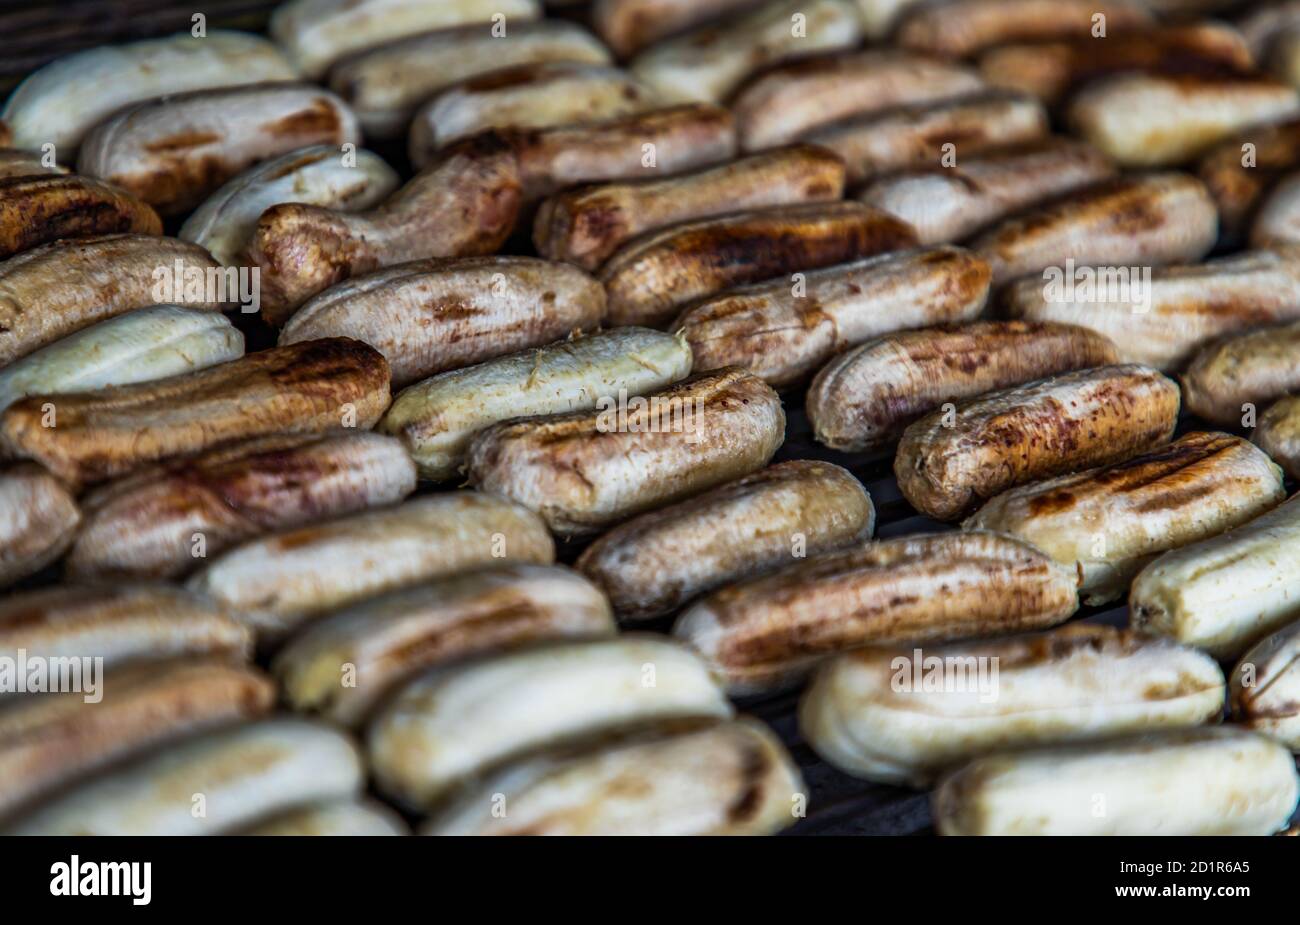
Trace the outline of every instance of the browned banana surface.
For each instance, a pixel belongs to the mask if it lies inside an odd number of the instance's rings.
[[[838,157],[826,150],[812,145],[792,145],[659,181],[625,182],[578,187],[549,197],[541,204],[534,224],[533,241],[540,255],[573,263],[589,271],[595,271],[618,248],[635,236],[674,224],[741,210],[841,199],[845,183],[845,167]]]
[[[938,409],[906,428],[893,466],[902,494],[920,511],[940,520],[956,519],[977,504],[1019,484],[1096,466],[1116,463],[1169,441],[1179,413],[1180,393],[1176,383],[1152,369],[1131,364],[1083,370],[997,392]]]
[[[1185,401],[1189,410],[1211,421],[1224,424],[1240,424],[1249,406],[1260,412],[1268,404],[1288,394],[1300,391],[1300,323],[1279,327],[1267,327],[1224,339],[1207,347],[1198,354],[1181,377]]]
[[[61,556],[71,543],[81,519],[76,501],[60,481],[40,467],[29,463],[22,463],[0,470],[0,589],[38,571]]]
[[[688,302],[730,288],[916,245],[915,231],[900,219],[859,203],[839,202],[743,212],[672,226],[631,241],[611,257],[598,274],[607,291],[607,320],[614,325],[658,326],[669,323],[680,308]]]
[[[1218,206],[1222,236],[1228,244],[1239,243],[1244,236],[1249,222],[1266,191],[1281,177],[1300,166],[1300,120],[1290,120],[1275,124],[1251,128],[1211,149],[1200,162],[1198,174]]]
[[[1065,37],[1087,37],[1098,26],[1097,17],[1103,17],[1107,34],[1151,23],[1150,18],[1141,3],[1088,0],[955,0],[947,3],[922,3],[905,11],[895,31],[895,40],[905,48],[943,56],[966,57],[995,46],[1024,41],[1041,41]]]
[[[995,286],[1072,260],[1076,266],[1148,266],[1199,260],[1213,247],[1217,234],[1217,211],[1203,184],[1187,174],[1171,172],[1121,177],[1062,196],[995,225],[973,241],[971,247],[993,265]]]
[[[508,136],[516,157],[525,200],[530,203],[571,185],[616,180],[653,180],[726,161],[735,156],[737,144],[733,117],[727,109],[709,104],[686,104],[589,125],[513,131]],[[429,155],[412,151],[412,162],[420,163]]]
[[[784,439],[785,415],[776,392],[759,379],[740,369],[726,369],[692,377],[647,396],[633,396],[622,404],[602,399],[596,411],[517,419],[489,426],[473,438],[468,455],[469,480],[483,491],[507,497],[539,513],[554,532],[567,535],[590,533],[647,510],[672,503],[752,472],[767,464]]]
[[[976,532],[911,536],[871,543],[814,558],[776,573],[715,591],[682,614],[672,632],[702,654],[733,694],[753,693],[788,685],[802,677],[818,659],[867,644],[943,640],[1004,634],[1046,628],[1066,620],[1078,607],[1074,573],[1027,543],[998,533]]]
[[[280,433],[315,433],[342,427],[371,428],[389,405],[389,367],[382,355],[367,345],[345,338],[331,338],[269,349],[188,375],[94,392],[47,397],[31,396],[12,404],[0,418],[0,440],[8,451],[40,461],[71,484],[94,482],[118,476],[147,463],[196,452],[241,439]]]
[[[605,590],[621,620],[642,620],[669,614],[694,597],[716,587],[780,567],[806,555],[816,555],[871,538],[875,517],[872,502],[860,483],[846,469],[821,461],[796,460],[777,464],[683,502],[641,515],[601,536],[582,553],[575,566]]]
[[[807,393],[807,411],[817,440],[839,451],[860,452],[880,447],[899,437],[906,426],[941,405],[1061,373],[1118,362],[1117,346],[1099,333],[1071,325],[1010,321],[984,321],[883,335],[836,357],[815,377]]]
[[[117,187],[91,178],[72,175],[37,176],[0,178],[0,260],[40,245],[66,238],[78,238],[126,232],[154,235],[162,234],[161,218],[149,205]]]
[[[595,0],[591,12],[593,27],[604,42],[621,58],[625,58],[658,41],[719,16],[741,11],[752,4],[752,0]]]
[[[341,431],[335,434],[264,437],[142,470],[93,491],[82,500],[85,521],[66,564],[72,578],[179,577],[208,558],[255,536],[399,501],[416,488],[415,466],[397,439],[373,433]]]
[[[514,228],[520,204],[520,179],[516,160],[509,147],[495,134],[489,133],[449,146],[432,165],[423,170],[374,210],[351,213],[298,203],[279,204],[262,213],[245,258],[260,270],[263,317],[272,324],[281,324],[295,308],[312,295],[349,278],[385,266],[423,258],[473,256],[495,252]]]

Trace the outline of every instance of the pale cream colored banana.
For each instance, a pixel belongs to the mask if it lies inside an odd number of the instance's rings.
[[[243,442],[146,468],[93,490],[82,498],[83,525],[66,561],[65,572],[72,579],[178,578],[231,547],[269,533],[398,502],[416,489],[416,469],[398,440],[366,431],[341,430],[318,435],[277,435]]]
[[[861,201],[902,218],[915,228],[922,243],[956,242],[1021,209],[1114,176],[1116,170],[1104,156],[1086,144],[1050,136],[1038,142],[1028,142],[990,150],[969,158],[959,158],[954,167],[929,166],[887,175],[869,183],[856,197]]]
[[[662,637],[648,635],[555,644],[432,671],[400,689],[369,726],[367,744],[371,767],[381,790],[406,805],[428,809],[462,785],[516,755],[639,724],[680,719],[730,718],[732,707],[695,654]]]
[[[561,567],[515,563],[446,577],[370,600],[320,618],[279,651],[273,666],[289,704],[298,711],[319,713],[341,725],[359,726],[387,693],[421,670],[478,655],[494,654],[546,639],[612,636],[616,630],[609,602],[598,588],[577,574]]]
[[[580,337],[494,359],[466,368],[442,373],[403,389],[397,396],[376,429],[400,438],[414,459],[422,478],[437,481],[450,479],[461,469],[472,435],[488,426],[510,418],[590,410],[604,396],[636,395],[664,388],[691,373],[691,349],[681,338],[642,328],[626,327]]]
[[[562,62],[550,62],[522,65],[473,76],[443,89],[415,112],[410,128],[411,150],[432,151],[479,132],[494,129],[537,129],[594,123],[631,116],[657,108],[656,92],[625,71],[612,66]]]
[[[822,51],[854,48],[862,39],[862,30],[858,14],[851,0],[771,0],[744,15],[667,39],[641,52],[631,63],[631,71],[671,101],[700,101],[720,103],[753,72],[783,60]]]
[[[644,514],[609,531],[584,550],[574,566],[606,590],[621,621],[642,620],[667,615],[699,595],[720,586],[768,572],[807,555],[817,555],[870,539],[876,515],[871,499],[856,478],[838,466],[813,460],[796,460],[778,464],[680,503]]]
[[[691,304],[671,328],[688,341],[698,372],[732,366],[747,369],[777,388],[803,381],[838,354],[886,332],[973,320],[985,309],[992,272],[987,263],[969,252],[951,245],[892,253],[800,273],[793,277],[730,290]]]
[[[305,147],[265,162],[234,177],[202,203],[181,226],[177,236],[206,248],[224,266],[238,266],[263,210],[282,203],[302,203],[343,211],[369,210],[388,197],[400,185],[398,175],[377,155],[365,149],[346,151],[330,144]]]
[[[1252,439],[1293,478],[1300,478],[1300,396],[1293,395],[1282,398],[1269,407],[1259,418]]]
[[[1300,244],[1300,173],[1293,173],[1284,177],[1262,198],[1250,229],[1250,243],[1257,247]]]
[[[196,91],[142,102],[122,110],[95,126],[84,138],[77,159],[77,172],[120,186],[156,208],[163,215],[176,215],[192,210],[232,178],[257,163],[310,145],[359,146],[362,136],[355,116],[337,96],[312,84],[284,83]]]
[[[993,498],[963,524],[963,528],[995,530],[1018,536],[1079,573],[1081,598],[1085,604],[1104,604],[1122,596],[1137,573],[1158,554],[1234,529],[1273,507],[1285,498],[1282,472],[1263,452],[1242,438],[1221,433],[1193,432],[1159,449],[1121,463],[1011,489]]]
[[[329,837],[346,836],[352,837],[407,836],[411,834],[409,827],[399,815],[384,804],[369,799],[343,799],[309,805],[274,817],[236,833],[245,836]]]
[[[20,463],[0,470],[0,589],[39,571],[59,558],[74,539],[81,517],[76,501],[65,485],[44,469],[32,463]]]
[[[453,802],[421,830],[424,835],[772,835],[796,822],[808,797],[798,769],[782,744],[768,728],[754,720],[742,719],[673,734],[647,735],[626,742],[565,754],[551,754],[511,764]]]
[[[1229,726],[1151,734],[1108,743],[1061,746],[979,758],[945,778],[933,796],[932,810],[937,830],[944,835],[1270,835],[1285,827],[1296,805],[1300,785],[1291,755],[1282,745],[1260,735]]]
[[[1106,626],[1076,625],[1042,633],[985,642],[863,648],[834,658],[819,668],[798,709],[801,736],[822,758],[846,773],[878,782],[924,786],[945,769],[990,752],[1068,742],[1098,740],[1145,730],[1188,727],[1219,721],[1225,703],[1225,682],[1220,668],[1210,656],[1163,640],[1153,640]]]
[[[310,299],[290,317],[280,332],[279,343],[285,345],[329,337],[351,337],[376,347],[390,363],[393,387],[401,387],[431,375],[457,369],[517,351],[550,343],[576,331],[596,329],[605,313],[606,297],[602,285],[573,265],[527,257],[496,256],[413,261],[389,267],[335,285]]]
[[[888,37],[902,16],[912,7],[924,0],[856,0],[866,38],[875,41],[883,41]]]
[[[216,835],[240,830],[257,820],[301,805],[358,795],[364,782],[364,767],[358,749],[346,735],[326,725],[293,718],[273,718],[210,733],[163,748],[100,775],[20,817],[7,833],[26,835]]]
[[[987,85],[972,69],[901,51],[873,49],[854,53],[835,53],[794,61],[763,71],[738,91],[730,104],[735,115],[742,149],[752,151],[790,143],[816,129],[845,118],[858,117],[896,107],[929,103],[982,90]]]
[[[154,380],[196,371],[243,356],[244,337],[222,313],[162,304],[116,316],[87,327],[0,368],[0,411],[24,396],[87,391]]]
[[[1201,77],[1189,75],[1121,74],[1088,86],[1072,99],[1066,117],[1077,133],[1125,168],[1148,168],[1172,166],[1188,162],[1221,140],[1251,125],[1277,121],[1294,116],[1300,109],[1300,97],[1292,86],[1256,76],[1219,76]]]
[[[203,275],[220,267],[204,249],[177,239],[138,234],[125,234],[82,240],[63,240],[24,252],[0,263],[0,365],[4,365],[90,325],[129,311],[180,298],[181,293],[159,291],[159,281],[169,273],[179,273],[181,279]],[[205,301],[184,301],[184,307],[213,311],[223,307],[223,301]]]
[[[513,500],[538,513],[558,535],[576,535],[595,532],[637,514],[681,500],[766,466],[784,438],[785,416],[779,397],[765,382],[740,369],[725,369],[701,374],[646,396],[607,397],[597,402],[596,411],[509,420],[485,428],[472,439],[467,456],[468,480],[480,489]]]
[[[1252,9],[1236,23],[1242,33],[1256,59],[1261,60],[1266,59],[1274,40],[1280,35],[1300,26],[1300,3],[1295,0],[1276,0],[1276,2],[1252,4]]]
[[[295,79],[296,71],[275,44],[258,35],[224,30],[213,30],[203,37],[192,37],[188,32],[121,45],[100,46],[56,59],[29,76],[8,99],[0,115],[12,128],[14,147],[40,151],[45,144],[53,144],[58,161],[71,164],[82,137],[91,127],[124,106],[169,93]]]
[[[1064,621],[1078,608],[1075,573],[1023,541],[995,533],[973,532],[909,536],[869,543],[822,555],[772,574],[715,591],[684,612],[673,627],[673,635],[698,650],[733,695],[757,693],[796,684],[822,658],[868,644],[906,641],[943,641],[974,636],[991,636],[1049,627]]]
[[[1076,266],[1073,286],[1064,274],[1057,278],[1030,276],[1007,287],[1002,298],[1003,309],[1012,317],[1039,322],[1057,322],[1085,327],[1109,338],[1116,345],[1122,362],[1140,363],[1167,372],[1183,369],[1202,347],[1221,336],[1263,324],[1300,319],[1300,249],[1283,247],[1245,252],[1192,265],[1156,266],[1146,276],[1143,267]]]
[[[537,19],[542,13],[540,0],[346,0],[291,0],[276,7],[269,26],[270,34],[306,76],[318,79],[339,59],[409,35],[471,23],[478,25],[487,35],[494,35],[503,28],[508,32],[512,23]]]
[[[405,133],[419,105],[455,83],[491,71],[523,65],[559,62],[605,65],[612,62],[609,51],[597,38],[580,26],[560,19],[508,23],[505,35],[496,35],[480,23],[425,32],[349,56],[329,70],[329,86],[354,109],[368,138],[397,138]]]
[[[1186,174],[1170,172],[1122,177],[1090,186],[1005,219],[974,239],[970,246],[993,265],[995,286],[1022,276],[1041,274],[1049,268],[1066,266],[1067,259],[1079,267],[1096,266],[1139,268],[1200,260],[1214,246],[1217,236],[1217,210],[1203,183]]]
[[[1129,599],[1131,627],[1142,632],[1165,636],[1207,651],[1219,658],[1235,658],[1259,639],[1300,617],[1300,501],[1293,497],[1278,507],[1227,533],[1165,553],[1145,568],[1134,580]]]
[[[987,91],[850,118],[805,134],[804,141],[829,148],[845,161],[850,183],[859,184],[901,170],[927,167],[941,170],[994,148],[1041,143],[1049,134],[1049,118],[1041,103],[1032,97],[1000,90]]]
[[[257,669],[217,659],[185,659],[169,662],[146,662],[111,669],[98,680],[97,700],[88,701],[86,692],[66,691],[0,699],[0,818],[10,816],[39,797],[105,766],[171,740],[216,726],[260,717],[273,709],[276,686]]]
[[[252,632],[233,613],[210,600],[183,589],[163,584],[56,585],[12,595],[0,602],[0,655],[14,659],[21,648],[30,655],[48,658],[89,656],[103,658],[106,668],[129,662],[188,656],[208,656],[244,661],[252,656]]]
[[[503,562],[553,562],[554,543],[539,517],[514,503],[489,495],[464,491],[417,498],[395,506],[283,532],[238,546],[195,574],[187,585],[238,612],[257,632],[276,638],[321,613],[373,595],[475,566]]]
[[[1247,651],[1234,668],[1229,679],[1233,720],[1281,742],[1293,752],[1300,751],[1300,621],[1288,625],[1261,640]]]

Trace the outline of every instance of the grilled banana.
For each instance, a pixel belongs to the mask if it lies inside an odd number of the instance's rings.
[[[1091,267],[1075,270],[1076,282],[1072,289],[1047,285],[1038,277],[1028,277],[1005,288],[1002,306],[1010,316],[1038,322],[1059,322],[1088,328],[1114,341],[1124,362],[1142,363],[1167,372],[1183,368],[1199,349],[1218,337],[1255,326],[1300,318],[1300,249],[1282,248],[1245,252],[1191,266],[1155,267],[1145,279],[1131,268]]]
[[[602,398],[594,411],[506,421],[481,430],[472,440],[467,456],[469,481],[484,491],[510,498],[539,513],[554,532],[564,535],[591,533],[645,511],[678,501],[766,466],[784,438],[785,416],[777,394],[759,379],[739,369],[726,369],[696,376],[647,396]]]
[[[257,669],[218,660],[188,659],[171,662],[151,662],[112,669],[102,678],[99,702],[87,702],[82,692],[68,692],[0,699],[0,818],[13,815],[22,806],[79,777],[166,741],[227,723],[256,718],[269,712],[275,702],[275,685]]]
[[[555,544],[537,516],[506,500],[474,492],[453,492],[414,499],[398,505],[283,532],[235,547],[191,577],[187,585],[237,612],[258,632],[274,640],[321,613],[377,594],[480,565],[515,562],[552,563]]]
[[[972,532],[912,536],[875,542],[819,556],[776,573],[715,591],[684,612],[673,627],[673,634],[699,651],[732,694],[756,693],[790,685],[804,677],[819,659],[868,644],[914,641],[942,641],[973,636],[989,636],[1050,627],[1067,619],[1078,607],[1075,573],[1021,540],[993,533]]]
[[[1225,697],[1224,675],[1213,659],[1195,650],[1105,626],[1073,625],[1046,632],[990,641],[920,647],[869,647],[840,655],[820,667],[799,706],[801,736],[829,763],[854,776],[885,783],[926,786],[943,770],[989,752],[1069,742],[1096,740],[1151,729],[1191,727],[1220,720]]]
[[[984,90],[986,84],[969,68],[904,52],[874,49],[855,53],[836,53],[797,60],[763,71],[739,90],[730,104],[736,116],[742,149],[752,151],[790,143],[818,128],[848,117],[857,117],[896,107],[923,104]]]
[[[135,472],[83,497],[83,524],[67,560],[66,571],[74,579],[176,578],[237,544],[271,532],[398,502],[416,487],[415,467],[398,441],[378,434],[341,432],[322,435],[274,436],[248,441]]]
[[[161,215],[170,216],[190,211],[231,178],[260,161],[310,145],[357,146],[362,140],[356,118],[342,101],[332,93],[309,84],[280,84],[197,91],[138,103],[119,112],[87,132],[79,149],[77,172],[115,184],[157,208]]]
[[[183,279],[214,271],[218,265],[203,248],[171,238],[129,234],[52,243],[0,262],[0,367],[90,325],[139,308],[177,299],[183,293],[169,292],[160,300],[159,279],[166,273],[175,272]],[[183,306],[193,309],[219,310],[224,303],[186,300]]]
[[[1279,504],[1285,497],[1281,470],[1261,451],[1242,438],[1220,433],[1192,432],[1166,446],[1115,465],[1014,488],[996,496],[965,522],[963,527],[1002,531],[1026,540],[1066,566],[1079,570],[1081,596],[1085,604],[1103,604],[1123,596],[1134,576],[1158,554],[1235,528]]]
[[[225,266],[238,265],[241,253],[246,249],[261,214],[269,207],[283,203],[300,203],[346,211],[361,211],[370,209],[389,196],[399,184],[397,175],[378,155],[363,149],[343,154],[336,146],[316,145],[289,152],[241,173],[221,187],[190,215],[178,233],[178,237],[204,247]]]
[[[944,4],[921,3],[908,8],[901,17],[894,32],[894,39],[904,47],[920,52],[947,57],[968,57],[990,48],[1014,42],[1039,41],[1093,35],[1101,16],[1107,30],[1120,32],[1148,24],[1150,18],[1142,3],[1122,0],[955,0]]]
[[[846,170],[836,155],[814,146],[796,145],[744,157],[732,162],[664,180],[600,184],[569,189],[545,200],[538,209],[532,238],[540,255],[569,262],[593,272],[621,246],[637,236],[675,224],[713,217],[734,211],[840,200],[843,194]]]
[[[317,433],[342,427],[370,429],[389,405],[389,369],[382,355],[367,345],[347,338],[328,338],[261,351],[204,370],[166,379],[93,392],[54,396],[30,396],[14,403],[0,415],[0,444],[15,454],[36,459],[72,485],[114,478],[147,463],[202,451],[241,439],[278,434]]]
[[[927,166],[890,174],[868,184],[856,197],[861,201],[895,215],[914,226],[922,243],[958,242],[991,223],[1038,203],[1112,177],[1116,171],[1106,158],[1089,146],[1073,141],[1050,137],[1039,141],[988,150],[968,159],[959,159],[954,167]]]
[[[0,589],[39,571],[60,557],[72,542],[82,515],[73,497],[61,482],[37,465],[21,463],[0,470]]]
[[[991,275],[987,263],[960,248],[945,246],[874,257],[807,272],[797,287],[785,279],[732,290],[691,304],[671,328],[691,345],[696,370],[702,371],[731,366],[743,367],[778,388],[803,381],[836,354],[888,331],[975,319],[985,308]]]
[[[1118,350],[1108,339],[1083,328],[1066,325],[1009,321],[985,321],[886,334],[836,356],[814,377],[806,398],[807,413],[818,441],[839,451],[858,452],[879,449],[896,440],[908,425],[947,402],[974,398],[984,393],[1067,372],[1116,363]]]
[[[1299,785],[1293,760],[1285,748],[1262,736],[1231,727],[1173,731],[1120,740],[1112,743],[1063,746],[979,758],[945,778],[933,796],[932,810],[938,832],[947,835],[1269,835],[1284,827],[1295,809]]]
[[[239,830],[264,817],[313,802],[356,796],[362,787],[364,774],[361,757],[351,739],[331,727],[298,719],[273,718],[211,733],[160,749],[100,775],[20,817],[8,834],[35,835],[215,835]]]
[[[0,261],[50,242],[122,233],[162,235],[162,223],[158,215],[149,205],[128,192],[90,177],[57,175],[22,176],[0,179]]]
[[[1300,396],[1287,396],[1274,403],[1259,418],[1252,440],[1280,465],[1292,478],[1300,478]]]
[[[1181,378],[1185,404],[1193,413],[1220,424],[1240,424],[1249,404],[1261,409],[1274,400],[1300,389],[1300,324],[1294,323],[1285,326],[1262,328],[1217,341],[1198,353]]]
[[[369,725],[366,747],[379,788],[408,806],[428,808],[447,797],[454,789],[509,760],[536,749],[555,746],[641,724],[682,719],[730,718],[732,708],[699,659],[678,645],[657,636],[626,636],[613,639],[551,644],[493,658],[434,670],[402,688]]]
[[[388,692],[420,670],[477,655],[496,654],[541,640],[612,636],[616,630],[609,603],[599,589],[579,575],[559,567],[519,563],[453,575],[367,601],[326,616],[306,628],[278,653],[273,667],[294,710],[319,713],[342,725],[359,726]]]
[[[1129,600],[1131,626],[1140,631],[1169,637],[1206,650],[1219,658],[1234,658],[1261,638],[1300,617],[1300,502],[1293,498],[1235,530],[1164,554],[1145,568],[1134,580]]]
[[[435,151],[459,139],[490,129],[543,128],[599,122],[644,113],[655,106],[656,92],[617,67],[563,62],[520,65],[473,76],[443,89],[416,112],[410,127],[411,150]]]
[[[1177,384],[1154,370],[1132,364],[1082,370],[962,401],[937,410],[908,426],[902,437],[893,468],[902,494],[920,511],[939,520],[954,520],[985,500],[1018,485],[1095,466],[1117,463],[1170,441],[1177,421],[1181,396]]]
[[[849,183],[856,185],[896,171],[924,167],[945,168],[993,148],[1040,143],[1049,133],[1048,117],[1040,102],[1030,97],[998,90],[989,91],[846,119],[805,134],[804,140],[830,149],[847,163]]]
[[[296,307],[324,289],[355,276],[398,263],[434,257],[473,256],[495,252],[514,227],[520,203],[520,178],[516,159],[503,140],[490,133],[447,148],[437,160],[373,210],[352,213],[299,203],[281,203],[266,210],[259,218],[246,254],[238,262],[260,269],[262,316],[271,324],[282,324]]]
[[[247,836],[275,836],[308,837],[343,836],[362,837],[411,835],[409,828],[399,815],[384,804],[364,799],[344,799],[313,804],[279,815],[236,833]]]
[[[1236,245],[1245,237],[1257,207],[1271,186],[1281,177],[1300,166],[1300,120],[1290,120],[1275,124],[1253,127],[1211,148],[1202,159],[1198,167],[1198,174],[1215,200],[1219,210],[1221,234],[1225,244]]]
[[[328,85],[354,109],[368,138],[397,138],[404,135],[419,105],[454,83],[492,71],[529,64],[567,62],[600,65],[610,63],[610,53],[593,35],[574,23],[555,20],[509,22],[505,34],[498,34],[478,23],[420,33],[351,55],[330,69]]]
[[[1058,104],[1080,86],[1110,75],[1135,71],[1155,75],[1168,76],[1247,73],[1253,66],[1253,58],[1242,36],[1234,29],[1216,22],[1195,22],[1190,24],[1124,30],[1102,38],[1089,37],[1048,43],[1005,44],[988,50],[979,59],[979,73],[992,85],[1032,94],[1050,104]]]
[[[160,304],[110,318],[83,329],[0,368],[0,410],[28,395],[51,395],[145,382],[200,370],[244,356],[244,337],[221,313]]]
[[[588,125],[511,131],[508,138],[518,166],[524,199],[530,204],[575,184],[611,181],[654,180],[730,160],[736,152],[735,121],[727,109],[709,104],[686,104]],[[429,151],[411,151],[412,162],[419,164],[428,161]]]
[[[744,15],[719,24],[705,26],[653,45],[639,54],[631,63],[632,72],[670,100],[721,102],[753,72],[786,59],[833,49],[850,49],[859,43],[863,34],[857,12],[850,0],[770,0]]]
[[[426,377],[557,340],[572,332],[598,328],[605,311],[605,292],[595,280],[572,265],[524,257],[482,257],[451,261],[431,260],[399,264],[337,285],[312,298],[291,316],[280,332],[279,343],[285,345],[327,337],[351,337],[376,347],[388,360],[395,388]]]
[[[1068,107],[1067,119],[1076,132],[1123,167],[1148,168],[1179,165],[1194,158],[1218,142],[1251,125],[1293,117],[1300,109],[1300,97],[1291,86],[1253,75],[1223,76],[1120,74],[1089,86],[1076,95]]]
[[[628,57],[647,46],[706,21],[743,10],[753,0],[595,0],[591,12],[594,28],[607,45],[620,57]]]
[[[1069,259],[1079,266],[1149,266],[1200,260],[1214,245],[1217,234],[1216,206],[1201,183],[1191,176],[1173,172],[1118,178],[1076,191],[1003,221],[977,237],[970,246],[993,265],[995,285],[1065,264]]]
[[[276,7],[269,25],[270,34],[307,77],[319,78],[339,59],[409,35],[466,24],[476,24],[486,34],[493,34],[494,17],[498,17],[508,26],[541,17],[540,0],[417,0],[291,0]]]
[[[686,303],[735,287],[913,246],[917,238],[910,226],[888,214],[855,202],[836,202],[747,211],[675,225],[630,241],[607,261],[598,274],[607,291],[607,320],[614,325],[667,325]],[[797,280],[789,280],[788,285],[796,289]]]
[[[92,655],[103,658],[106,668],[132,661],[164,659],[187,655],[246,660],[251,656],[251,632],[234,614],[210,601],[186,590],[166,585],[114,584],[110,585],[61,585],[10,595],[0,605],[0,654],[13,659],[22,648],[31,656],[51,657]]]
[[[1300,623],[1291,623],[1260,641],[1244,654],[1230,675],[1230,698],[1233,717],[1235,721],[1281,742],[1294,752],[1300,751],[1300,699],[1296,686],[1300,673],[1297,649]]]
[[[1300,174],[1290,174],[1280,180],[1262,200],[1250,230],[1250,241],[1252,245],[1262,247],[1300,243]]]
[[[859,482],[846,470],[825,462],[798,460],[777,464],[683,502],[639,516],[604,534],[584,551],[574,566],[604,589],[621,620],[636,621],[670,614],[697,596],[714,588],[776,569],[806,555],[814,556],[870,539],[876,515],[870,498]]]
[[[261,36],[226,30],[213,30],[203,37],[193,37],[187,32],[115,46],[100,46],[56,59],[29,76],[8,99],[0,115],[12,127],[14,147],[40,151],[45,144],[54,144],[58,159],[69,164],[85,132],[124,106],[170,93],[294,79],[296,72],[276,46]]]
[[[421,831],[427,835],[771,835],[795,822],[797,809],[807,796],[798,770],[781,742],[760,722],[744,719],[714,723],[673,734],[648,735],[606,747],[550,754],[513,764],[453,801]]]
[[[452,478],[461,469],[472,435],[485,427],[514,417],[545,415],[593,409],[602,397],[641,394],[661,389],[690,374],[692,361],[690,348],[681,338],[641,328],[619,328],[505,356],[468,368],[443,373],[409,387],[399,393],[376,429],[400,438],[412,456],[422,478],[438,481]]]
[[[46,166],[44,158],[36,153],[19,149],[11,149],[0,147],[0,179],[24,176],[66,174],[69,169],[56,165]],[[0,130],[1,136],[4,130]]]

